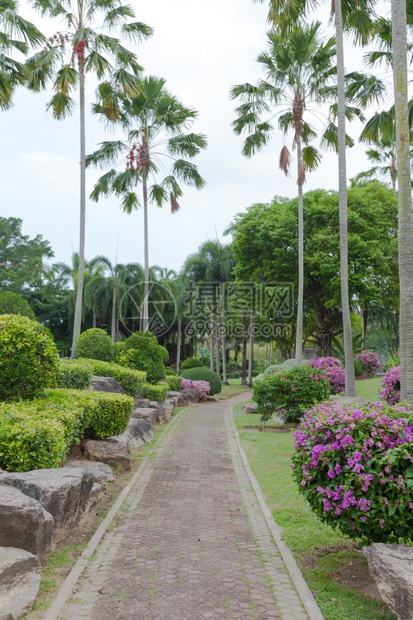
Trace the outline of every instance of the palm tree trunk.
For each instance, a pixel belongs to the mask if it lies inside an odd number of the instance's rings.
[[[182,323],[182,322],[181,318],[178,319],[177,340],[176,361],[176,373],[179,374],[180,364],[181,343]]]
[[[97,318],[95,313],[93,313],[92,323],[92,327],[95,328],[97,327]]]
[[[210,343],[210,368],[213,372],[215,367],[214,362],[215,349],[214,332],[215,329],[214,316],[213,310],[211,310],[210,319],[211,317],[211,322]]]
[[[149,263],[148,240],[148,204],[147,181],[147,167],[143,165],[142,171],[143,193],[144,219],[144,273],[145,277],[144,290],[143,315],[143,331],[148,331],[149,323],[149,305],[148,301],[149,291]]]
[[[81,331],[82,305],[83,297],[84,270],[85,256],[85,217],[86,211],[85,188],[85,88],[84,75],[81,67],[79,72],[80,114],[80,228],[79,251],[79,271],[78,276],[74,322],[71,355],[72,359],[76,358],[76,343]]]
[[[338,153],[339,175],[339,209],[340,231],[340,262],[341,292],[343,327],[343,333],[345,357],[345,374],[346,396],[356,397],[353,348],[352,343],[348,281],[348,232],[347,209],[347,188],[346,155],[345,108],[344,54],[343,25],[341,0],[336,0],[335,7],[336,40],[337,52],[337,74],[338,96]]]
[[[220,300],[219,293],[218,291],[217,298],[217,302],[216,306],[217,310],[217,314],[216,335],[216,371],[219,376],[220,376],[221,372],[220,367],[221,366],[220,361]]]
[[[295,352],[295,358],[297,366],[302,364],[303,339],[303,302],[304,280],[304,234],[303,211],[303,186],[300,181],[302,161],[302,150],[301,137],[298,135],[297,142],[298,192],[298,272],[298,290],[297,313],[296,339]]]
[[[368,322],[368,309],[364,309],[363,312],[363,349],[366,349],[367,332]]]
[[[398,182],[399,222],[399,269],[400,291],[400,354],[401,376],[401,399],[413,403],[413,223],[409,142],[408,105],[407,72],[407,59],[406,52],[407,46],[406,5],[405,0],[392,0],[393,70],[394,80],[396,134]]]
[[[247,351],[248,329],[248,321],[247,316],[243,313],[243,328],[242,351],[242,371],[241,384],[246,386],[247,382],[247,366],[246,355]]]
[[[226,333],[225,318],[225,298],[223,292],[221,294],[221,305],[222,327],[222,353],[223,359],[222,363],[223,381],[223,385],[228,385],[227,374],[226,358],[227,352]],[[224,291],[224,284],[221,285],[221,290]]]
[[[117,304],[117,279],[115,276],[113,286],[112,310],[111,333],[112,343],[115,343],[116,339],[116,326]]]
[[[250,331],[249,351],[249,355],[248,376],[247,385],[252,386],[252,376],[253,366],[254,344],[254,336],[255,316],[254,311],[251,312]]]

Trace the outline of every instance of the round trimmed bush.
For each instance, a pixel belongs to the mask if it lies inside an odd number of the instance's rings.
[[[113,355],[113,345],[110,336],[104,330],[96,328],[91,328],[80,334],[76,342],[76,355],[80,358],[94,359],[102,361],[111,362]]]
[[[0,400],[16,400],[20,398],[31,398],[44,388],[55,383],[59,370],[59,355],[49,330],[41,324],[26,317],[18,315],[0,315]]]
[[[118,350],[117,355],[117,363],[139,371],[145,371],[147,374],[147,381],[150,383],[155,383],[165,378],[165,367],[163,362],[168,353],[164,347],[158,344],[156,336],[151,332],[138,331],[131,335],[122,345]]]
[[[222,382],[220,378],[217,373],[205,367],[197,367],[185,370],[181,374],[182,378],[189,379],[195,381],[205,381],[209,383],[210,387],[210,394],[211,396],[215,394],[220,393],[222,388]]]
[[[181,367],[181,371],[197,367],[201,367],[203,366],[202,362],[199,358],[195,357],[191,357],[182,362]]]
[[[293,474],[302,492],[313,510],[321,520],[352,538],[363,538],[375,542],[396,542],[412,540],[413,524],[413,413],[412,406],[382,408],[381,403],[358,406],[348,405],[341,407],[332,403],[318,405],[306,413],[294,434],[295,444],[295,453],[293,457]]]
[[[33,320],[37,320],[31,307],[26,300],[19,295],[8,291],[2,291],[0,294],[0,314],[16,314],[20,315],[25,316]]]
[[[165,375],[168,376],[176,376],[176,372],[170,367],[165,367]]]

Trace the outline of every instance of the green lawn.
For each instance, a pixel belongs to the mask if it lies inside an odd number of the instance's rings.
[[[360,584],[369,583],[367,565],[356,544],[342,534],[319,522],[298,490],[292,477],[290,460],[293,449],[293,441],[291,433],[271,432],[262,433],[252,430],[252,437],[249,441],[245,424],[259,416],[241,415],[237,418],[234,413],[234,421],[240,432],[240,438],[252,469],[258,480],[267,502],[277,523],[282,529],[284,539],[291,550],[312,592],[316,594],[316,599],[326,620],[388,620],[393,617],[385,605],[359,591]]]
[[[375,378],[356,381],[356,392],[358,396],[365,398],[369,400],[380,400],[379,392],[382,388],[383,377],[375,377]]]
[[[228,379],[229,386],[225,386],[223,385],[220,393],[215,395],[219,400],[224,400],[250,390],[252,388],[246,387],[248,386],[241,385],[241,379],[240,378],[236,379]]]

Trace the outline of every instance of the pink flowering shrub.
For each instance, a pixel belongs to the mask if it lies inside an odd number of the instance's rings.
[[[330,393],[337,394],[345,391],[345,373],[342,362],[338,359],[333,357],[328,357],[326,358],[318,358],[314,360],[310,360],[309,362],[312,367],[323,373],[330,382]]]
[[[354,360],[358,360],[361,364],[364,372],[366,372],[370,375],[374,375],[379,367],[380,363],[379,355],[375,352],[370,350],[363,350],[361,353],[356,355]]]
[[[397,542],[401,540],[411,540],[413,535],[413,406],[382,409],[382,402],[359,407],[322,404],[314,407],[306,413],[294,434],[295,444],[295,453],[293,457],[293,475],[306,498],[320,519],[353,538],[364,538],[376,542]]]
[[[400,366],[396,366],[396,367],[389,369],[385,374],[383,378],[382,387],[383,388],[380,392],[381,399],[386,401],[390,405],[394,405],[400,401]]]
[[[273,375],[264,376],[253,384],[253,399],[258,405],[258,411],[261,415],[261,421],[266,422],[276,410],[283,408],[288,419],[293,421],[299,419],[310,406],[329,398],[329,383],[324,374],[306,364],[302,366],[296,366],[288,370],[280,371]]]
[[[209,383],[205,381],[193,381],[188,379],[182,378],[182,390],[190,389],[194,389],[197,393],[200,400],[206,400],[211,388]]]

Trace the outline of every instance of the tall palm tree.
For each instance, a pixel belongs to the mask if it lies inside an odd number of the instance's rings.
[[[413,403],[413,243],[413,217],[411,187],[411,173],[408,107],[407,66],[406,48],[407,50],[406,0],[392,0],[391,5],[392,20],[393,58],[396,134],[398,179],[399,219],[399,268],[400,290],[400,351],[401,373],[401,398]]]
[[[238,134],[247,131],[248,135],[244,143],[243,154],[249,157],[262,148],[267,142],[273,129],[271,118],[274,114],[274,108],[288,110],[279,116],[279,127],[285,133],[292,129],[294,135],[293,144],[297,151],[297,158],[299,265],[296,344],[295,356],[297,364],[302,364],[303,334],[304,247],[303,218],[303,188],[306,170],[314,170],[322,160],[319,151],[309,144],[316,136],[314,129],[304,118],[306,109],[311,101],[319,103],[326,101],[326,87],[335,80],[335,45],[333,37],[324,43],[320,36],[321,22],[314,22],[308,25],[299,24],[290,29],[287,39],[280,30],[274,29],[267,34],[268,42],[268,51],[257,57],[267,74],[267,81],[260,81],[257,86],[246,84],[234,87],[231,92],[232,98],[240,98],[242,103],[237,109],[238,117],[233,124],[234,132]],[[280,153],[280,167],[288,176],[290,167],[290,153],[285,145]],[[330,122],[324,135],[325,142],[335,132]],[[263,113],[269,118],[263,121]]]
[[[75,357],[75,343],[80,333],[82,309],[85,236],[86,195],[85,190],[85,75],[92,72],[101,80],[110,76],[111,83],[125,94],[131,95],[137,93],[137,83],[142,69],[137,60],[136,55],[123,46],[119,39],[108,34],[117,30],[120,36],[136,41],[149,37],[152,33],[152,28],[140,22],[129,21],[135,17],[132,7],[116,0],[108,0],[96,2],[92,0],[31,0],[32,5],[44,16],[59,18],[65,23],[67,31],[59,32],[49,39],[44,50],[36,54],[26,62],[30,73],[28,83],[30,89],[37,92],[45,88],[47,83],[52,80],[55,93],[47,106],[58,120],[64,119],[73,112],[74,104],[71,94],[74,88],[79,87],[80,132],[80,220],[79,269],[72,347],[72,357]]]
[[[86,164],[103,168],[109,165],[123,165],[123,170],[111,169],[98,180],[91,194],[92,200],[97,201],[103,196],[114,195],[121,198],[121,206],[125,212],[130,213],[141,205],[135,186],[141,183],[144,214],[144,256],[145,284],[143,318],[143,329],[148,330],[149,257],[148,240],[148,205],[150,201],[160,207],[169,199],[172,213],[179,210],[178,198],[182,196],[183,192],[179,183],[183,182],[198,189],[204,187],[205,183],[196,166],[189,161],[207,146],[205,135],[185,132],[197,116],[196,110],[186,107],[165,88],[165,79],[153,77],[145,77],[139,85],[139,94],[132,97],[125,97],[124,93],[115,89],[107,82],[100,87],[100,100],[94,107],[95,113],[120,125],[126,133],[126,140],[103,142],[99,149],[86,158]],[[159,183],[154,180],[156,176],[165,165],[160,158],[162,154],[173,161],[170,171]],[[151,176],[154,182],[150,186]]]
[[[46,39],[42,33],[30,22],[22,18],[18,13],[18,4],[13,0],[0,0],[0,109],[5,110],[9,109],[12,105],[13,96],[16,89],[19,85],[24,85],[27,78],[27,71],[24,64],[16,60],[10,55],[16,52],[25,55],[29,54],[30,46],[36,47],[40,44],[44,43]]]
[[[343,328],[345,353],[346,396],[356,396],[355,385],[354,360],[353,356],[348,285],[348,241],[347,218],[347,183],[346,160],[346,135],[345,128],[347,111],[346,107],[344,57],[344,26],[353,33],[355,40],[363,45],[369,41],[371,33],[375,31],[374,19],[375,19],[374,9],[375,0],[361,0],[355,3],[351,0],[334,0],[332,4],[332,13],[335,19],[335,32],[337,55],[337,113],[338,129],[337,133],[339,176],[340,249],[340,264]],[[284,35],[301,20],[306,19],[308,10],[317,3],[310,0],[270,0],[269,7],[269,20],[277,26]],[[260,3],[265,0],[253,0]]]
[[[393,190],[396,191],[397,173],[395,136],[394,139],[386,139],[384,138],[374,145],[376,148],[367,149],[366,153],[367,157],[374,165],[369,170],[360,172],[351,180],[356,182],[378,178],[390,179]]]

